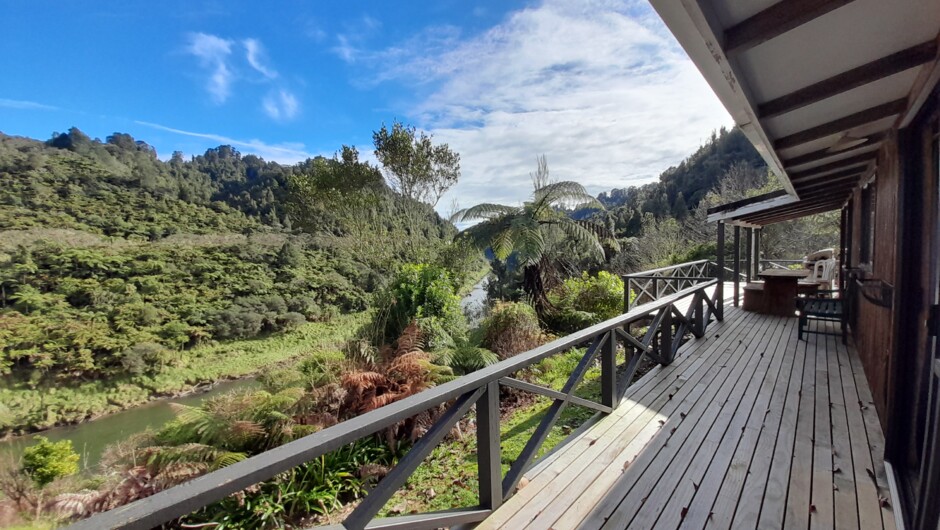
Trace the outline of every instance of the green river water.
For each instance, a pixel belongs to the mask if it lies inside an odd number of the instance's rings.
[[[260,384],[251,378],[217,384],[207,391],[178,398],[154,401],[145,405],[101,417],[81,424],[58,427],[39,433],[52,441],[67,439],[71,440],[74,448],[81,456],[80,466],[86,471],[94,471],[106,446],[125,439],[129,436],[149,429],[157,429],[175,417],[170,403],[177,403],[194,406],[200,404],[211,397],[234,390],[256,387]],[[0,461],[6,460],[7,455],[19,456],[25,447],[35,442],[32,435],[15,437],[0,443]]]

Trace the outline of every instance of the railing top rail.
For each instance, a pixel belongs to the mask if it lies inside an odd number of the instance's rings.
[[[697,292],[717,284],[717,279],[712,279],[650,303],[639,306],[626,313],[448,382],[296,440],[197,478],[189,482],[160,492],[152,496],[78,522],[69,528],[76,529],[123,528],[150,528],[185,515],[223,498],[383,429],[414,415],[473,391],[553,355],[577,346],[593,338],[645,317]]]
[[[623,277],[641,277],[670,271],[689,266],[710,263],[710,260],[705,259],[701,260],[693,261],[670,266],[647,270],[629,274],[623,275]]]

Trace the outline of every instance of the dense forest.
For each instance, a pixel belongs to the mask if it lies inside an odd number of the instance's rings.
[[[0,134],[0,434],[36,430],[78,421],[227,378],[256,375],[259,387],[213,397],[199,407],[180,407],[176,420],[107,448],[99,466],[79,474],[79,458],[67,440],[55,443],[39,438],[16,462],[0,463],[0,522],[58,524],[122,505],[400,399],[621,313],[624,286],[618,274],[715,255],[714,228],[705,222],[706,207],[777,188],[776,181],[740,131],[722,129],[682,163],[663,172],[658,182],[589,196],[581,184],[550,177],[544,156],[532,174],[533,194],[520,205],[479,204],[456,213],[453,220],[477,223],[461,233],[433,207],[459,177],[459,155],[411,127],[396,123],[372,133],[378,167],[361,161],[357,149],[343,145],[335,155],[283,166],[223,145],[187,160],[178,152],[163,162],[149,145],[119,132],[100,142],[73,128],[44,142]],[[431,410],[372,438],[367,438],[179,520],[175,526],[229,528],[301,526],[325,521],[363,496],[398,460],[437,413]],[[475,504],[474,438],[451,436],[390,504],[428,510]],[[836,225],[830,215],[769,228],[764,239],[769,258],[831,244]],[[519,454],[546,401],[503,388],[504,468]],[[541,385],[561,385],[583,354],[576,349],[544,361],[516,376]],[[461,294],[485,274],[490,275],[488,307],[478,325],[471,325],[460,307]],[[586,419],[591,412],[570,406],[548,436],[551,446]],[[596,398],[599,371],[594,367],[576,393]]]
[[[370,295],[403,263],[433,259],[457,231],[428,205],[404,196],[387,187],[378,169],[358,161],[358,152],[348,147],[331,160],[321,157],[292,166],[279,165],[222,145],[187,161],[177,152],[164,163],[151,146],[118,132],[101,142],[73,128],[44,142],[2,135],[0,139],[0,320],[0,377],[6,390],[77,386],[92,380],[123,378],[107,399],[118,402],[142,398],[133,386],[153,393],[176,392],[198,381],[165,381],[161,374],[193,360],[186,352],[219,341],[267,336],[367,308]],[[0,427],[48,426],[110,409],[77,403],[56,413],[5,395],[4,404],[18,413],[0,411]],[[346,193],[350,181],[369,192]],[[336,207],[341,200],[355,211]]]

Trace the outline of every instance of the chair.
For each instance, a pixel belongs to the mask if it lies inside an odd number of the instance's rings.
[[[832,289],[832,283],[835,278],[836,265],[837,261],[833,259],[817,260],[814,265],[813,273],[805,279],[800,281],[800,285],[818,284],[822,291],[827,291]]]
[[[804,333],[836,335],[841,335],[843,344],[847,343],[847,319],[845,299],[837,296],[838,291],[820,291],[820,295],[828,295],[828,297],[819,296],[811,297],[797,296],[796,304],[799,315],[798,340],[803,340]],[[811,331],[807,329],[809,321],[838,322],[841,328],[840,333],[835,333],[823,331]]]

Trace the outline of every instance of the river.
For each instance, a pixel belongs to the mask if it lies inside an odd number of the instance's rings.
[[[93,471],[99,462],[105,448],[109,445],[125,439],[129,436],[150,429],[158,429],[175,417],[171,404],[176,403],[193,406],[199,405],[211,397],[235,390],[252,388],[260,386],[253,378],[241,380],[223,382],[215,385],[208,391],[179,398],[156,401],[124,411],[112,414],[84,423],[54,428],[38,433],[52,441],[67,439],[71,440],[74,448],[81,456],[80,466],[85,470]],[[470,326],[474,327],[481,321],[486,302],[488,277],[484,277],[461,301],[461,308],[467,316]],[[9,455],[19,456],[24,448],[34,442],[33,435],[27,435],[0,442],[0,464]]]
[[[170,404],[176,403],[192,406],[199,405],[211,397],[234,390],[258,387],[259,383],[250,378],[233,381],[228,381],[217,384],[207,391],[172,399],[159,400],[123,411],[107,415],[88,422],[49,429],[40,433],[51,441],[67,439],[72,441],[73,447],[81,456],[80,465],[84,470],[94,471],[106,446],[148,429],[158,429],[176,416]],[[0,443],[0,463],[6,460],[7,455],[19,455],[25,447],[34,443],[33,435],[15,437]]]
[[[473,288],[461,301],[461,307],[468,320],[470,328],[477,327],[482,320],[486,306],[487,298],[487,287],[489,283],[489,275],[487,275],[476,284]]]

